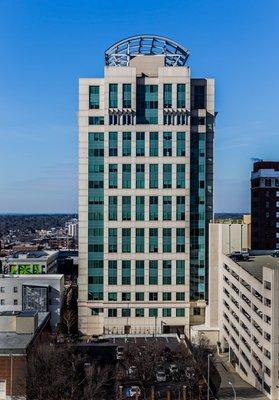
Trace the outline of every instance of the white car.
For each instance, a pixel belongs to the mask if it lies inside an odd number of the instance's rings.
[[[173,374],[178,372],[178,370],[177,365],[173,363],[174,364],[170,364],[169,369],[170,373]]]
[[[156,378],[157,382],[166,382],[167,378],[165,372],[160,370],[156,372]]]
[[[127,372],[130,378],[131,377],[135,377],[137,374],[137,367],[132,365],[133,366],[130,366],[127,371]]]

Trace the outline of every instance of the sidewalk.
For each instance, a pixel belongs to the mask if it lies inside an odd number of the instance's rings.
[[[241,379],[239,375],[235,372],[234,368],[229,364],[228,359],[228,355],[222,355],[216,356],[216,367],[222,379],[218,397],[219,400],[232,400],[234,399],[232,387],[227,383],[231,380],[234,386],[236,392],[237,400],[255,399],[256,400],[267,400],[269,399],[259,391],[246,382]]]

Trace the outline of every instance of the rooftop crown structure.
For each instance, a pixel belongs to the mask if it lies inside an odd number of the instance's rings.
[[[203,319],[203,310],[207,296],[207,257],[208,223],[212,217],[213,185],[214,79],[192,79],[187,64],[189,51],[171,39],[154,35],[138,35],[119,41],[106,50],[104,78],[80,78],[79,101],[79,142],[80,146],[79,167],[79,322],[81,331],[89,334],[118,333],[150,333],[188,331],[190,324]]]

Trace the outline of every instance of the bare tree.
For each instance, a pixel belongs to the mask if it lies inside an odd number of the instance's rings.
[[[65,326],[67,331],[67,335],[70,336],[75,330],[77,323],[77,312],[71,309],[65,309],[61,317],[61,321]]]
[[[113,367],[109,366],[105,366],[103,367],[93,362],[93,364],[87,367],[85,373],[85,381],[83,394],[84,396],[84,400],[101,400],[106,399],[110,391],[112,394],[111,399],[115,393],[115,371]]]

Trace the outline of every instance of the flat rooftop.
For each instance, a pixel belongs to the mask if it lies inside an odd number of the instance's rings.
[[[253,256],[250,256],[250,259],[246,261],[237,261],[238,266],[239,265],[250,274],[259,281],[263,283],[263,268],[278,269],[279,269],[279,257],[273,257],[270,255],[257,255]]]

